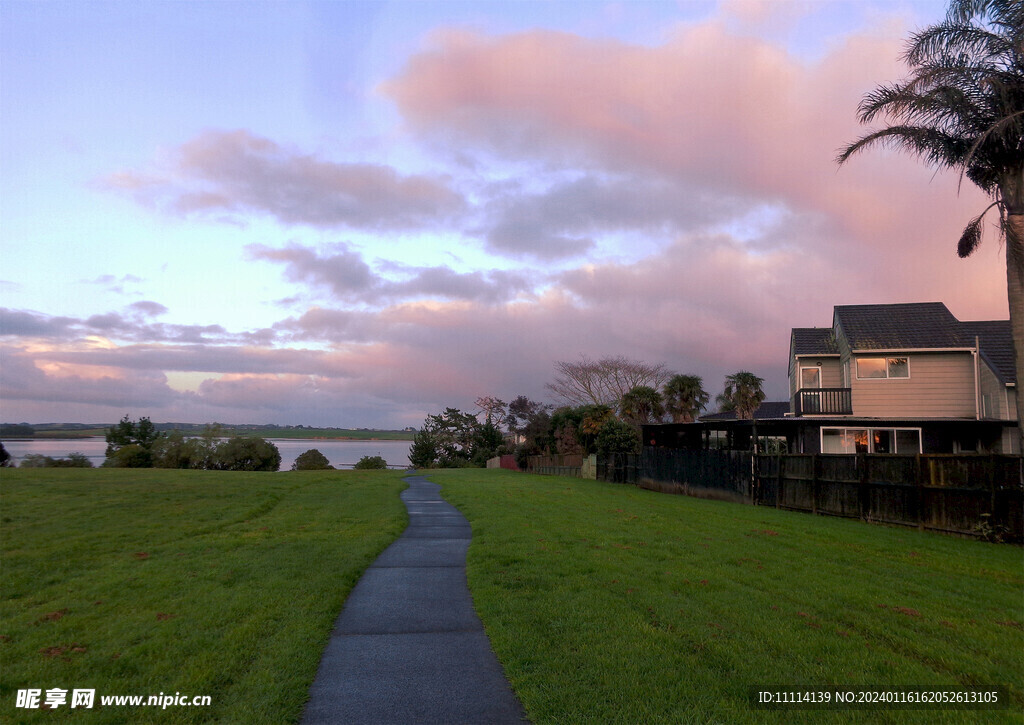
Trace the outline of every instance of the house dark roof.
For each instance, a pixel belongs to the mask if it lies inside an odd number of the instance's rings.
[[[789,401],[783,401],[781,402],[762,402],[754,413],[754,419],[758,420],[763,419],[767,419],[782,418],[790,412],[790,405]],[[699,421],[728,420],[736,420],[736,415],[735,411],[728,411],[730,412],[716,413],[701,416]]]
[[[833,328],[793,328],[792,337],[793,355],[839,355],[839,349],[837,345]]]
[[[1009,321],[1004,319],[994,321],[976,321],[960,323],[962,332],[972,347],[976,338],[978,338],[982,357],[995,373],[1003,384],[1014,383],[1016,379],[1012,334]]]
[[[973,340],[963,332],[961,324],[941,302],[923,303],[835,306],[834,311],[834,325],[841,329],[852,350],[899,350],[941,348],[973,348]]]

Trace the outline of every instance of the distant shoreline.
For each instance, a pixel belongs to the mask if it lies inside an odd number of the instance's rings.
[[[301,434],[295,430],[253,429],[235,429],[224,427],[220,437],[243,436],[257,436],[268,439],[326,441],[337,440],[368,441],[413,440],[415,433],[407,431],[367,431],[368,435],[359,435],[357,431],[345,431],[346,434],[333,435],[327,434]],[[12,435],[0,435],[0,440],[21,441],[44,440],[81,440],[104,437],[105,431],[38,431],[33,435],[16,434]],[[181,431],[187,437],[201,437],[202,431]]]

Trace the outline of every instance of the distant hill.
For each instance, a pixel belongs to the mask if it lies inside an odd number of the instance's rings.
[[[352,429],[338,428],[318,428],[302,426],[284,426],[273,424],[239,424],[233,425],[221,425],[222,434],[226,436],[241,435],[256,435],[267,438],[314,439],[357,439],[410,440],[414,437],[415,429],[409,428],[402,430],[384,430],[365,428]],[[49,423],[36,424],[20,423],[0,423],[0,436],[10,438],[75,438],[104,435],[113,424]],[[154,423],[158,431],[170,431],[177,430],[187,434],[200,435],[209,424],[183,423]]]

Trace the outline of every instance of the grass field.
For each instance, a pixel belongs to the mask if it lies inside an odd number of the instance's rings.
[[[407,518],[397,493],[404,487],[398,472],[233,473],[190,471],[3,469],[0,484],[0,722],[63,722],[59,713],[14,708],[18,688],[96,688],[97,708],[75,711],[75,722],[190,722],[283,723],[297,720],[335,617],[362,570],[404,529]],[[99,708],[99,695],[169,694],[212,695],[210,708]]]
[[[797,513],[648,492],[628,486],[497,471],[430,471],[430,479],[443,484],[443,495],[466,515],[474,528],[467,573],[476,606],[506,672],[534,723],[881,722],[1024,722],[1024,557],[1020,548]],[[1011,707],[997,710],[761,710],[750,707],[752,690],[889,690],[903,688],[957,690],[1001,690]]]

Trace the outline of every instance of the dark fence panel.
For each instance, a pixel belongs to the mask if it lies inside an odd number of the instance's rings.
[[[560,454],[541,456],[531,456],[527,458],[527,472],[544,475],[557,475],[575,477],[581,477],[581,470],[583,462],[583,454],[568,455]]]
[[[758,456],[754,487],[755,503],[789,509],[968,535],[994,535],[1013,540],[1024,540],[1024,514],[1021,510],[1024,493],[1019,482],[1020,458],[1016,456],[942,455],[794,455]]]
[[[598,456],[597,465],[597,479],[608,482],[615,483],[637,484],[640,454],[610,454],[606,456]]]

